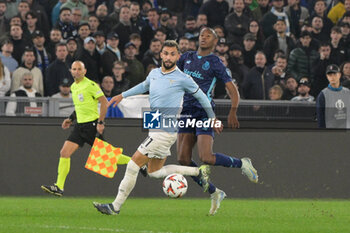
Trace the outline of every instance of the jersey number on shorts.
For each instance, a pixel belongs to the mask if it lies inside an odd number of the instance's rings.
[[[149,136],[143,141],[142,145],[143,143],[144,147],[146,147],[154,140]]]

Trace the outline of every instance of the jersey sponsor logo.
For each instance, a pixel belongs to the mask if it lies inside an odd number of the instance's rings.
[[[79,96],[78,97],[79,101],[83,102],[84,101],[84,97],[82,93],[77,95]]]
[[[200,71],[191,71],[187,69],[184,69],[184,73],[188,74],[189,75],[194,78],[203,79],[205,79],[200,75],[202,74],[198,72]]]
[[[207,60],[202,66],[202,69],[205,70],[209,70],[210,66],[210,64]]]

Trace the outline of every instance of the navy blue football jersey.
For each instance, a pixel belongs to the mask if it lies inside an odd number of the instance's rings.
[[[227,73],[225,65],[221,61],[219,57],[213,54],[208,55],[203,57],[198,55],[196,51],[190,51],[192,52],[187,52],[182,55],[181,56],[177,64],[180,70],[187,74],[191,76],[195,82],[199,85],[200,89],[206,94],[213,105],[212,96],[212,91],[215,86],[217,80],[221,80],[225,83],[232,81],[232,79],[228,73]],[[191,107],[195,107],[202,108],[199,102],[190,94],[185,93],[184,98],[183,107],[186,108]]]

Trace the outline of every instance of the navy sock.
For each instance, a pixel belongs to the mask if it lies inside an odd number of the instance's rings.
[[[233,167],[237,168],[241,168],[242,164],[242,163],[241,159],[239,159],[232,157],[228,156],[224,154],[219,153],[215,153],[216,159],[215,166]]]
[[[209,187],[208,191],[210,195],[211,194],[215,192],[216,191],[216,187],[211,183],[209,181]],[[191,177],[196,183],[202,187],[202,184],[200,180],[197,176],[191,176]],[[192,160],[190,165],[188,166],[194,167],[198,167],[198,165]]]

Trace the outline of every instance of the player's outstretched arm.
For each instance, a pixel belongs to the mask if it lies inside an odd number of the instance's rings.
[[[136,95],[145,93],[145,92],[149,91],[149,79],[147,76],[147,79],[143,82],[126,91],[119,95],[113,97],[109,102],[108,107],[112,105],[113,103],[113,107],[117,107],[115,106],[120,103],[122,99],[127,97]]]
[[[231,108],[228,117],[228,126],[234,129],[237,128],[239,128],[239,122],[236,114],[240,98],[240,96],[238,90],[236,86],[233,82],[228,82],[225,84],[227,92],[230,97],[231,101]]]
[[[115,107],[120,103],[123,98],[122,94],[118,94],[120,95],[117,95],[111,98],[108,103],[108,107],[112,105],[113,103],[113,107]]]

